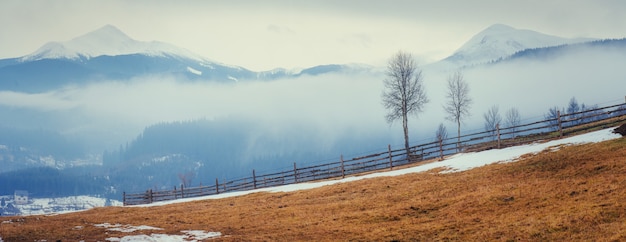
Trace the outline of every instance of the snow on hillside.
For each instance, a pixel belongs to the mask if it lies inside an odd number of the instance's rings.
[[[12,200],[12,196],[5,196],[7,203],[5,210],[6,215],[36,215],[60,213],[75,212],[90,209],[95,207],[114,206],[122,206],[122,202],[115,200],[107,200],[106,198],[102,198],[87,196],[75,196],[55,198],[29,198],[29,202],[26,204],[17,204]],[[12,208],[19,210],[15,212]]]
[[[474,36],[444,61],[451,62],[462,66],[464,65],[484,63],[511,55],[518,51],[530,48],[534,48],[554,46],[566,44],[576,43],[593,40],[591,39],[569,39],[545,34],[529,30],[518,29],[502,24],[495,24],[480,32]]]
[[[107,25],[99,29],[65,42],[49,42],[30,55],[24,56],[20,60],[24,62],[45,59],[56,59],[65,58],[74,60],[84,58],[90,58],[104,55],[111,56],[133,54],[144,54],[150,56],[177,56],[200,61],[204,59],[184,49],[165,43],[156,41],[146,42],[133,40],[124,33],[112,25]]]
[[[375,173],[366,175],[349,177],[342,179],[303,183],[293,184],[275,187],[246,191],[232,192],[202,197],[174,200],[141,205],[134,205],[138,207],[147,207],[160,206],[169,204],[193,201],[209,199],[218,199],[244,195],[259,192],[289,192],[316,188],[329,185],[366,179],[380,177],[396,176],[427,171],[437,168],[448,168],[443,172],[459,172],[486,165],[501,162],[512,162],[516,160],[521,156],[525,154],[537,153],[547,149],[555,150],[551,148],[561,145],[591,143],[620,138],[620,135],[612,133],[613,128],[601,130],[558,140],[555,140],[543,143],[536,143],[500,149],[494,149],[486,151],[471,153],[463,153],[452,156],[443,161],[430,163],[409,168]]]
[[[199,76],[202,75],[202,71],[200,71],[191,67],[188,66],[187,69],[187,71],[191,73]]]

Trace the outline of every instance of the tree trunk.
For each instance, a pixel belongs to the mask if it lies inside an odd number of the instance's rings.
[[[408,118],[406,112],[403,115],[403,127],[405,144],[405,148],[408,160],[410,157],[409,139],[408,130]]]
[[[441,137],[438,141],[439,143],[440,159],[438,160],[443,161],[444,157],[443,159],[443,140]]]
[[[460,146],[460,119],[457,119],[457,152],[460,152],[461,151]]]

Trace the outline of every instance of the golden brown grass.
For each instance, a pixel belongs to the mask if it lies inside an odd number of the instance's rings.
[[[100,208],[78,213],[52,216],[37,216],[2,218],[14,222],[1,224],[0,233],[5,241],[34,241],[42,239],[49,241],[103,241],[107,238],[144,233],[182,234],[181,230],[191,229],[221,232],[224,236],[217,241],[449,241],[626,241],[626,138],[595,144],[563,147],[558,151],[528,155],[517,162],[491,165],[463,172],[442,174],[433,171],[394,177],[369,179],[308,190],[286,193],[258,193],[239,197],[191,202],[151,208],[118,207]],[[143,231],[132,233],[119,233],[92,226],[104,222],[137,225],[147,225],[163,228],[163,231]]]

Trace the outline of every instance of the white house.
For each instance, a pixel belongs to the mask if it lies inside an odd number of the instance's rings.
[[[20,190],[15,190],[14,197],[14,203],[18,205],[28,204],[28,191]]]

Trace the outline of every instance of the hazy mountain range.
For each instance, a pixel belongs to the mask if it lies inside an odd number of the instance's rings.
[[[179,184],[181,175],[193,176],[196,183],[249,175],[250,170],[275,170],[303,163],[318,162],[345,155],[365,153],[398,143],[400,133],[385,123],[380,98],[384,68],[360,64],[326,64],[298,70],[277,69],[258,72],[201,57],[182,48],[156,41],[146,42],[134,40],[115,27],[108,25],[68,41],[48,43],[27,56],[0,60],[0,170],[0,195],[10,193],[15,189],[28,190],[40,196],[99,194],[118,199],[122,191],[168,188]],[[542,117],[542,112],[575,96],[588,105],[607,100],[602,97],[621,98],[624,94],[612,86],[622,82],[626,76],[619,66],[626,61],[626,40],[568,39],[496,24],[478,33],[447,58],[424,66],[425,84],[432,101],[412,132],[414,142],[424,142],[434,135],[434,127],[445,120],[440,107],[444,104],[445,80],[450,71],[463,70],[471,86],[475,102],[472,118],[465,123],[468,130],[480,126],[481,112],[493,105],[500,105],[502,114],[508,107],[519,107],[526,119]],[[38,183],[55,184],[64,188],[56,189]]]
[[[135,77],[147,75],[168,75],[184,78],[191,81],[207,81],[230,82],[266,80],[304,75],[317,75],[332,72],[338,72],[369,69],[364,65],[322,65],[300,70],[289,71],[281,68],[260,72],[255,72],[242,67],[223,64],[197,55],[187,50],[165,43],[156,41],[146,42],[134,40],[112,25],[107,25],[101,28],[68,41],[60,42],[49,42],[31,54],[22,57],[0,60],[0,90],[7,90],[33,92],[38,92],[50,90],[68,85],[81,85],[100,80],[127,80]]]
[[[342,73],[349,73],[375,70],[373,66],[353,64],[326,64],[298,70],[288,70],[281,68],[259,72],[255,72],[242,67],[225,64],[202,57],[182,48],[158,41],[147,42],[134,40],[113,25],[107,25],[98,29],[68,41],[47,43],[31,54],[20,57],[0,60],[0,90],[6,90],[30,92],[41,92],[69,85],[81,85],[100,80],[124,80],[147,75],[169,75],[184,78],[191,81],[207,81],[228,82],[270,80],[308,75],[317,75],[337,72]],[[502,24],[497,24],[489,27],[473,37],[450,56],[442,60],[439,64],[444,64],[449,68],[454,68],[487,62],[507,57],[521,50],[546,47],[591,41],[595,39],[569,39],[548,35],[533,31],[516,29]]]

